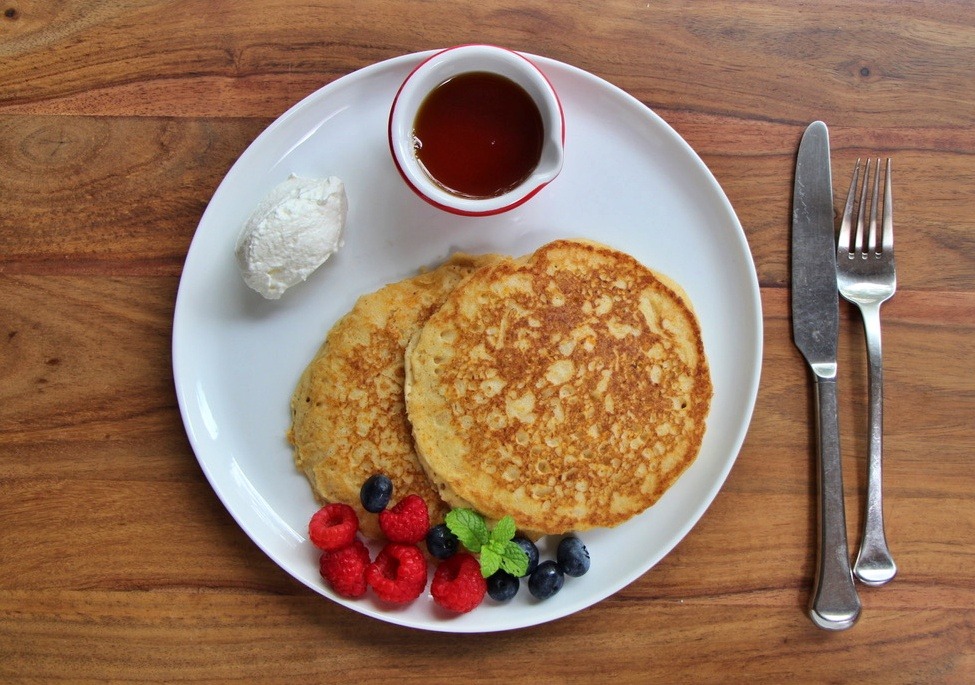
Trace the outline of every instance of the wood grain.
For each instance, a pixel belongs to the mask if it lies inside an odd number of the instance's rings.
[[[405,683],[469,682],[814,682],[967,683],[975,681],[975,473],[972,467],[975,345],[975,12],[969,3],[928,0],[837,2],[524,1],[292,0],[11,1],[0,4],[0,679],[4,682],[356,682],[395,678]],[[170,350],[175,296],[185,254],[210,196],[235,160],[268,124],[305,95],[353,71],[402,54],[471,41],[494,42],[567,62],[616,84],[655,110],[687,140],[717,177],[741,219],[758,271],[764,316],[763,376],[749,434],[724,488],[693,531],[651,571],[605,601],[560,621],[511,633],[462,636],[411,631],[361,616],[320,597],[289,577],[249,540],[213,493],[189,446],[175,401]],[[815,515],[811,389],[804,363],[792,343],[789,313],[789,244],[794,153],[805,124],[820,117],[830,124],[835,196],[842,199],[857,156],[893,156],[899,291],[884,309],[887,529],[901,573],[885,588],[861,588],[864,616],[850,632],[824,634],[804,617],[814,573]],[[865,355],[859,318],[841,302],[840,387],[847,524],[851,544],[858,542],[865,488]]]

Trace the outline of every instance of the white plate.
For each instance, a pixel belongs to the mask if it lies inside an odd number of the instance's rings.
[[[723,191],[701,160],[678,134],[639,101],[597,77],[562,63],[535,56],[563,100],[566,122],[566,157],[563,173],[526,206],[493,218],[463,218],[440,212],[414,196],[397,175],[386,142],[386,120],[395,89],[423,54],[387,60],[343,77],[302,100],[267,128],[239,158],[213,196],[188,251],[175,307],[173,358],[176,389],[186,431],[207,479],[240,526],[277,564],[312,589],[356,611],[396,624],[438,631],[481,632],[519,628],[566,616],[615,593],[654,566],[691,530],[722,486],[745,436],[756,397],[761,365],[762,317],[756,273],[742,228]],[[307,482],[294,467],[285,434],[289,424],[289,399],[298,378],[334,322],[362,295],[440,261],[455,249],[522,254],[558,237],[588,237],[610,244],[676,279],[687,290],[699,315],[713,378],[714,398],[701,453],[691,467],[654,507],[619,528],[582,534],[593,560],[588,575],[568,579],[559,595],[539,603],[524,588],[508,605],[486,601],[469,615],[445,616],[426,595],[404,609],[390,609],[373,599],[347,600],[336,596],[320,581],[315,550],[306,539],[307,521],[317,508]],[[345,247],[309,278],[276,301],[266,301],[245,286],[236,269],[233,246],[245,219],[261,197],[290,173],[311,176],[337,175],[346,182],[349,207]]]

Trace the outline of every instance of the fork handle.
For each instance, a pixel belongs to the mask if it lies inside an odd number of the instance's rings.
[[[816,578],[809,614],[814,623],[822,629],[841,630],[851,627],[859,617],[861,606],[850,567],[846,530],[844,496],[840,458],[835,365],[832,365],[831,373],[814,368],[815,380],[814,389],[816,397],[819,501],[818,512],[818,546]]]
[[[854,573],[859,580],[868,586],[878,586],[887,583],[895,576],[897,569],[886,542],[883,516],[882,485],[883,409],[883,372],[881,342],[880,303],[873,305],[860,305],[864,327],[869,369],[869,449],[867,498],[861,543],[854,566]]]

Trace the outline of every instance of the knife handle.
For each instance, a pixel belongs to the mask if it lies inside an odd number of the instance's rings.
[[[818,554],[814,592],[810,607],[810,617],[818,627],[830,630],[841,630],[851,627],[859,617],[861,606],[854,583],[850,563],[846,531],[845,508],[840,453],[835,366],[832,376],[821,375],[814,370],[816,381],[814,386],[816,399],[818,458]]]

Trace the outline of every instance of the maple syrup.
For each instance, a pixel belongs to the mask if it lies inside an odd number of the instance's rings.
[[[470,72],[457,75],[438,85],[422,102],[414,121],[414,148],[417,159],[428,175],[447,191],[460,196],[475,198],[497,197],[516,187],[530,176],[540,161],[543,143],[543,123],[538,107],[525,89],[508,78],[489,72]]]

